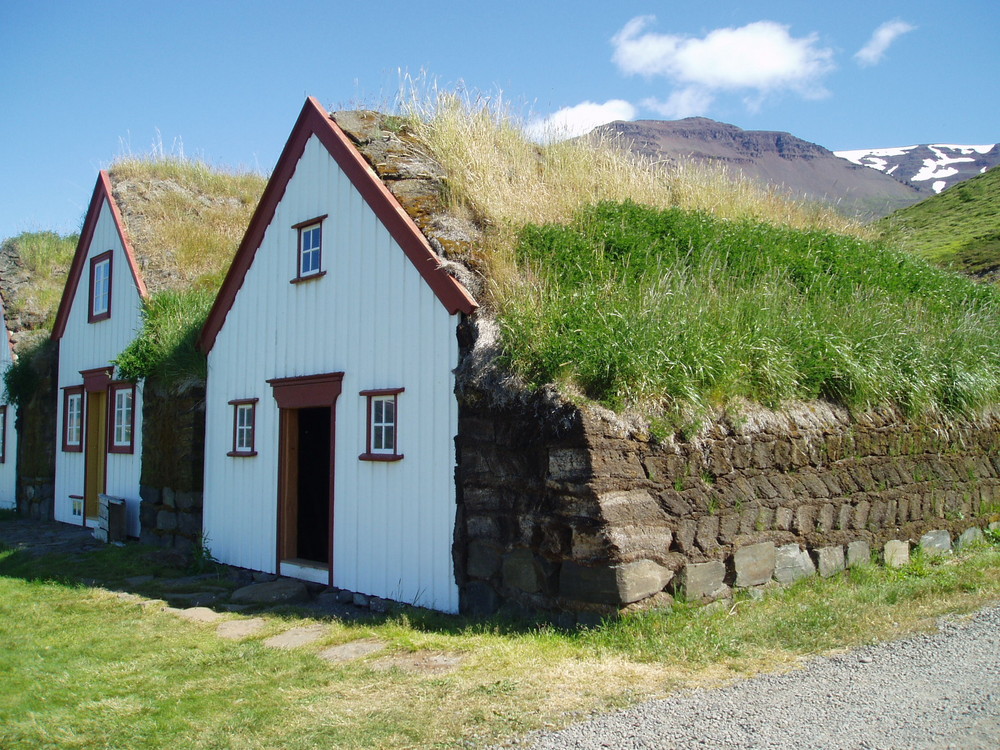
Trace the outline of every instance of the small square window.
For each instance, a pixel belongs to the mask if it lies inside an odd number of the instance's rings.
[[[134,447],[135,385],[131,383],[109,385],[109,403],[111,428],[109,432],[108,453],[132,453]]]
[[[323,261],[322,252],[323,222],[327,215],[323,215],[295,225],[292,228],[298,231],[297,252],[297,266],[296,277],[292,280],[292,284],[326,275],[322,265]]]
[[[62,448],[63,452],[82,452],[83,418],[83,386],[76,386],[64,389],[63,415]]]
[[[365,452],[358,457],[362,460],[381,461],[400,461],[404,456],[398,452],[398,395],[403,392],[404,388],[394,388],[362,391],[360,395],[367,398],[367,436]]]
[[[257,456],[255,448],[255,412],[258,399],[252,399],[239,399],[228,402],[233,406],[233,430],[232,449],[227,455],[236,457]]]
[[[90,273],[89,322],[96,322],[110,318],[111,314],[112,290],[112,252],[110,250],[91,259]]]

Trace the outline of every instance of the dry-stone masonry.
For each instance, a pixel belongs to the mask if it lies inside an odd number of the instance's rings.
[[[910,421],[888,410],[856,415],[820,403],[781,413],[752,411],[740,418],[720,417],[691,439],[656,439],[604,412],[568,405],[549,396],[498,408],[486,395],[467,389],[461,395],[458,447],[458,514],[454,554],[463,611],[484,614],[505,606],[516,611],[563,613],[558,619],[582,621],[635,608],[667,606],[675,595],[708,600],[773,580],[786,584],[811,574],[830,575],[871,560],[876,549],[888,565],[906,565],[912,543],[937,546],[1000,517],[1000,419]]]

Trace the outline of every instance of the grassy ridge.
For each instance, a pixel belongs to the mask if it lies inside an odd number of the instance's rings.
[[[904,248],[934,262],[971,274],[977,274],[997,269],[1000,265],[1000,170],[993,169],[983,174],[962,182],[935,196],[896,212],[879,222],[879,227]]]
[[[33,232],[24,232],[3,242],[4,252],[12,251],[18,256],[25,271],[30,275],[32,283],[18,288],[12,298],[5,300],[9,314],[23,315],[40,326],[51,329],[63,290],[67,273],[73,257],[79,235],[62,235],[49,231]]]
[[[969,413],[1000,399],[1000,359],[995,342],[1000,334],[1000,297],[994,290],[938,270],[909,255],[866,241],[825,231],[802,231],[751,220],[728,221],[703,213],[673,209],[659,210],[630,203],[604,203],[581,210],[570,224],[527,225],[516,248],[517,273],[509,275],[496,292],[507,362],[532,385],[557,381],[613,408],[655,404],[703,407],[740,396],[772,406],[788,399],[824,398],[858,408],[894,404],[911,413],[932,410]]]

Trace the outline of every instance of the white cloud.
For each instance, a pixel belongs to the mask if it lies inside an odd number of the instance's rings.
[[[792,36],[787,26],[768,21],[759,21],[742,27],[716,29],[701,38],[655,33],[647,29],[656,21],[654,16],[639,16],[629,21],[612,39],[614,50],[612,60],[623,73],[666,78],[678,87],[664,103],[653,99],[654,109],[662,114],[684,112],[684,116],[705,113],[717,92],[744,92],[747,105],[753,109],[768,95],[784,91],[792,91],[806,98],[820,98],[828,94],[821,82],[822,77],[833,70],[833,50],[820,46],[817,34],[797,38]]]
[[[691,86],[673,92],[665,102],[653,97],[642,100],[642,105],[666,119],[679,119],[706,114],[715,98],[710,91],[702,87]]]
[[[860,65],[867,67],[877,64],[881,61],[890,45],[901,35],[913,31],[916,27],[907,22],[897,19],[882,24],[876,29],[868,43],[857,52],[854,57]]]
[[[631,103],[616,98],[602,104],[586,101],[574,106],[563,108],[548,117],[531,120],[526,127],[527,135],[534,140],[543,141],[556,141],[583,135],[600,125],[619,120],[631,120],[635,118],[637,110]]]

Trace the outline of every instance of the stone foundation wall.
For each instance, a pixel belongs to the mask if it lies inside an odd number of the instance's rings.
[[[194,387],[181,394],[151,379],[145,383],[143,394],[143,453],[140,488],[140,511],[141,541],[189,553],[202,544],[202,501],[205,415],[204,406],[204,387]]]
[[[28,401],[17,408],[14,426],[18,433],[17,460],[17,485],[16,494],[18,511],[21,515],[37,520],[51,521],[54,517],[54,487],[58,392],[56,387],[57,377],[57,346],[43,348],[32,362],[32,369],[36,379],[34,391]]]
[[[917,544],[930,529],[955,536],[1000,517],[1000,420],[911,422],[891,412],[873,412],[856,418],[826,405],[813,405],[788,414],[756,413],[738,424],[724,419],[708,426],[696,439],[657,441],[616,422],[613,416],[567,408],[544,417],[541,404],[501,410],[482,406],[467,398],[461,408],[458,444],[459,512],[454,556],[464,611],[488,614],[503,605],[533,611],[568,612],[579,621],[631,608],[658,606],[680,590],[691,598],[724,596],[732,585],[756,585],[809,568],[824,572],[882,550],[889,541]]]

